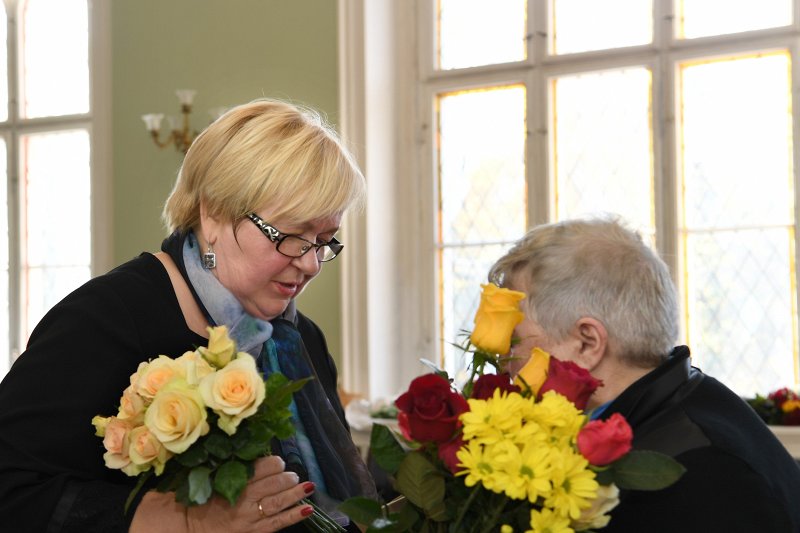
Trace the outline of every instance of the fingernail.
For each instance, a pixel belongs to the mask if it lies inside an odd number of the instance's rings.
[[[305,493],[308,494],[312,493],[315,489],[315,485],[314,483],[309,481],[303,484],[303,488]]]
[[[311,506],[306,506],[301,510],[301,514],[303,517],[307,517],[311,515],[314,511],[313,507]]]

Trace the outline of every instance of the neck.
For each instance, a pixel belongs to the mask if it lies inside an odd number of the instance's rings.
[[[604,357],[599,365],[593,369],[591,373],[595,378],[603,381],[603,385],[598,388],[590,398],[587,405],[587,409],[592,409],[611,401],[615,399],[626,389],[632,384],[654,369],[652,368],[644,368],[627,365],[619,362],[614,355]]]

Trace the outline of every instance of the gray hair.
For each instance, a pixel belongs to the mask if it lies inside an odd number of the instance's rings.
[[[679,329],[677,294],[666,264],[645,244],[637,233],[627,228],[616,217],[564,221],[538,226],[532,229],[504,256],[490,268],[489,280],[505,286],[513,280],[515,287],[526,292],[526,315],[539,324],[548,336],[557,341],[564,340],[580,317],[591,317],[603,323],[608,333],[609,347],[620,359],[635,366],[650,367],[661,363],[677,341]]]

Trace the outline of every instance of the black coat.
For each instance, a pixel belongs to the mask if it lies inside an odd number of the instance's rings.
[[[617,412],[625,416],[634,430],[634,449],[654,450],[670,455],[685,466],[687,471],[677,483],[663,490],[654,492],[634,491],[622,492],[620,505],[612,511],[610,525],[602,532],[697,533],[721,532],[800,533],[800,467],[751,408],[741,398],[715,379],[690,366],[689,351],[687,347],[677,347],[665,363],[630,386],[601,414],[604,419]]]
[[[104,275],[91,280],[58,303],[42,320],[32,334],[27,349],[17,360],[0,386],[0,530],[17,533],[57,531],[61,533],[126,532],[134,511],[123,517],[123,505],[136,479],[104,466],[102,438],[95,436],[91,420],[96,415],[110,416],[116,414],[121,394],[140,363],[161,354],[176,357],[208,342],[187,327],[169,278],[160,261],[151,254],[142,255]],[[321,332],[313,322],[298,313],[298,326],[322,385],[336,412],[344,423],[344,413],[336,391],[336,371]]]

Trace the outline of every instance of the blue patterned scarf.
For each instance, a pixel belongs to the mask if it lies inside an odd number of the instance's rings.
[[[344,526],[349,519],[335,508],[339,503],[349,497],[359,495],[376,497],[374,484],[347,430],[339,420],[318,379],[313,379],[294,395],[291,408],[296,432],[294,437],[278,443],[275,452],[283,457],[289,469],[297,470],[301,477],[305,474],[317,485],[313,500]],[[268,322],[248,315],[234,296],[222,286],[213,274],[202,267],[199,247],[194,235],[190,233],[184,236],[176,234],[166,240],[163,247],[183,270],[209,322],[214,325],[227,324],[231,337],[241,349],[255,357],[265,376],[279,371],[292,380],[317,375],[296,325],[296,312],[293,300],[282,316]]]

